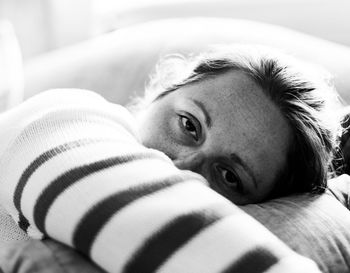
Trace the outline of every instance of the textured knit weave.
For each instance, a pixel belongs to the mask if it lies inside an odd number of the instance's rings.
[[[19,226],[15,224],[17,223],[12,219],[10,215],[8,215],[6,211],[0,206],[0,248],[2,247],[3,243],[18,241],[28,240],[29,238],[26,233],[22,230],[17,227]]]
[[[53,90],[37,96],[0,117],[0,125],[3,129],[0,138],[0,202],[24,231],[34,238],[51,237],[77,249],[88,256],[108,272],[175,272],[203,273],[226,272],[319,272],[313,262],[294,253],[267,230],[252,218],[208,187],[203,178],[191,172],[178,170],[163,153],[143,147],[139,142],[132,126],[134,122],[131,116],[123,107],[109,103],[95,93],[79,90]]]

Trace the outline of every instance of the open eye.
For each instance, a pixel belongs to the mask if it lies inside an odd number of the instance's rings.
[[[229,187],[236,190],[241,191],[242,189],[242,187],[241,182],[239,178],[234,172],[222,167],[219,168],[220,174],[225,184]]]
[[[199,129],[197,129],[196,125],[188,117],[181,115],[180,117],[179,115],[181,126],[186,132],[193,136],[193,138],[197,141],[199,138]]]

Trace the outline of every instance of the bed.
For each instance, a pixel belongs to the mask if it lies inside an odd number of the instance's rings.
[[[350,48],[291,30],[277,26],[250,21],[216,18],[183,18],[181,19],[169,19],[149,22],[114,31],[89,41],[67,48],[48,53],[31,61],[25,65],[25,98],[30,97],[42,91],[53,88],[80,88],[94,90],[113,102],[125,104],[133,97],[141,93],[149,75],[158,58],[169,53],[191,53],[200,51],[211,44],[226,43],[258,43],[278,48],[329,70],[334,76],[335,85],[345,104],[350,101],[350,77],[347,76],[350,70]],[[241,208],[260,222],[295,251],[314,260],[323,272],[350,272],[350,219],[349,204],[350,176],[344,175],[330,182],[334,190],[321,195],[304,194],[282,198],[260,204],[248,205]],[[4,211],[0,211],[0,266],[4,272],[87,272],[103,272],[99,268],[71,249],[51,240],[38,241],[30,239],[20,230]]]

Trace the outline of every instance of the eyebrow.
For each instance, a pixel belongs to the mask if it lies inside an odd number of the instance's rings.
[[[255,176],[252,170],[237,154],[233,153],[231,153],[230,156],[231,160],[232,160],[237,164],[241,165],[242,167],[248,174],[252,179],[254,184],[255,188],[258,188],[258,184]],[[208,128],[211,128],[212,122],[212,120],[206,108],[202,102],[192,98],[193,103],[202,110],[203,114],[204,114],[205,122]]]
[[[205,122],[208,128],[211,128],[212,122],[211,118],[206,108],[202,102],[195,99],[192,99],[193,103],[202,110],[203,114],[204,114]]]
[[[258,188],[258,184],[255,176],[252,170],[237,154],[233,153],[231,153],[230,156],[231,159],[236,163],[242,166],[251,178],[252,178],[255,188]]]

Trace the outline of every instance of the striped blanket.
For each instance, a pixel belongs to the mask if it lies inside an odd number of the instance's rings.
[[[127,110],[120,106],[108,102],[95,93],[79,90],[51,90],[36,96],[0,116],[0,174],[0,203],[15,220],[21,228],[34,238],[50,237],[74,248],[83,253],[108,272],[133,272],[137,273],[158,272],[184,273],[249,272],[319,272],[313,261],[297,255],[261,225],[234,205],[209,188],[203,177],[191,172],[178,170],[164,154],[158,151],[146,148],[139,143],[133,125],[133,119]]]

